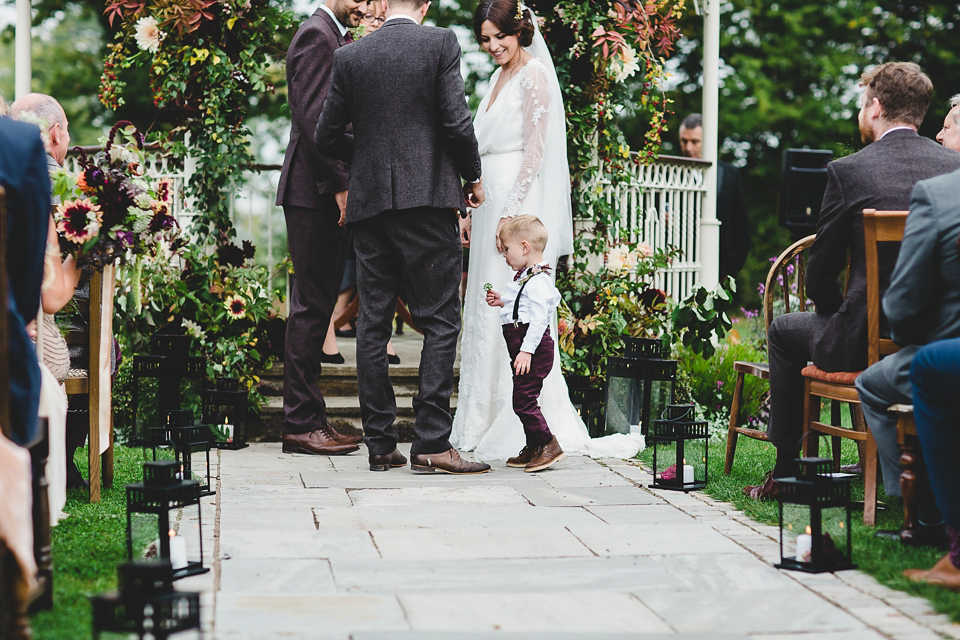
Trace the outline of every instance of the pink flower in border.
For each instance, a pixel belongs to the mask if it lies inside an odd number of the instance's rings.
[[[99,206],[87,199],[62,202],[57,208],[57,230],[68,240],[81,246],[98,235],[102,222],[102,212]]]

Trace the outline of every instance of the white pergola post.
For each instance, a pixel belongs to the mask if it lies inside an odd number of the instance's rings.
[[[19,99],[31,91],[32,66],[31,55],[31,33],[32,21],[30,0],[17,0],[16,7],[15,54],[15,99]]]
[[[719,0],[705,0],[704,15],[703,90],[702,115],[703,127],[702,158],[712,164],[704,171],[704,183],[706,191],[701,218],[700,231],[700,250],[701,272],[700,282],[706,289],[712,289],[719,283],[719,236],[720,224],[716,216],[717,199],[718,117],[719,72],[720,6]]]

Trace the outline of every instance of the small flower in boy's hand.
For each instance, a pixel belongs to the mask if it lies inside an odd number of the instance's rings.
[[[483,290],[486,292],[488,292],[492,290],[493,285],[490,283],[485,283],[483,286]]]

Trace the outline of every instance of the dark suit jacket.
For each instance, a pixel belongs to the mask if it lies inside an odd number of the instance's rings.
[[[43,273],[43,260],[50,214],[50,185],[46,162],[46,153],[36,125],[17,122],[0,116],[0,183],[6,191],[8,224],[7,266],[10,289],[8,313],[11,387],[11,424],[15,440],[23,445],[33,438],[36,429],[40,384],[40,374],[36,351],[25,330],[25,325],[36,316],[40,303],[40,290]]]
[[[347,189],[350,168],[343,162],[319,153],[313,143],[312,135],[328,90],[335,50],[347,43],[328,13],[320,8],[302,24],[292,40],[286,56],[287,87],[292,127],[279,182],[276,204],[312,208],[320,208],[321,194],[331,194]]]
[[[956,244],[960,233],[960,170],[919,182],[914,188],[903,240],[890,285],[883,300],[883,306],[895,341],[902,346],[927,344],[931,342],[960,336],[960,257]]]
[[[865,256],[862,212],[866,207],[881,210],[904,210],[908,208],[912,190],[918,181],[960,169],[960,154],[908,130],[895,130],[854,154],[827,164],[828,180],[818,224],[817,237],[811,250],[806,275],[806,294],[816,305],[817,313],[832,315],[823,331],[814,339],[813,360],[818,367],[830,371],[853,371],[865,369],[867,363],[866,292]],[[881,247],[880,260],[881,293],[885,290],[896,259],[897,250],[892,247]],[[840,276],[846,265],[848,250],[851,261],[848,289],[844,298]]]
[[[481,165],[471,115],[465,100],[463,79],[460,73],[460,49],[455,34],[450,30],[420,25],[401,18],[387,21],[379,30],[336,52],[331,87],[316,129],[315,140],[320,151],[351,163],[350,197],[347,208],[347,223],[367,219],[386,211],[420,207],[465,208],[460,179],[475,180],[480,177]],[[346,132],[346,125],[353,122],[353,137]]]
[[[742,268],[746,260],[749,249],[750,230],[748,220],[745,194],[739,170],[734,166],[724,162],[718,162],[718,173],[717,219],[721,222],[720,233],[720,260],[719,265],[721,278],[730,275],[736,276]]]

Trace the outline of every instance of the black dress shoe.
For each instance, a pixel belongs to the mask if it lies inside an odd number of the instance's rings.
[[[321,351],[320,362],[328,364],[345,364],[345,359],[341,353],[332,354],[328,354]]]
[[[402,362],[397,354],[387,354],[388,356],[388,363],[392,365],[398,365]]]
[[[356,328],[351,328],[345,330],[335,329],[335,337],[352,338],[356,337]]]
[[[389,454],[381,455],[371,454],[369,457],[370,471],[387,471],[392,467],[402,467],[406,465],[407,459],[396,449]]]

